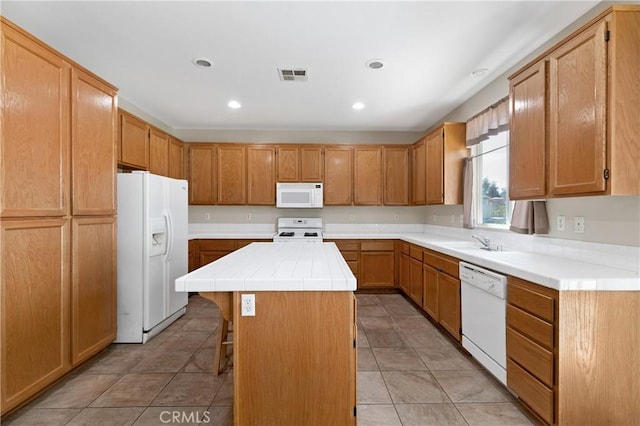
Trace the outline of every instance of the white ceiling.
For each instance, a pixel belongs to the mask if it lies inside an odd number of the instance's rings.
[[[595,5],[597,1],[408,2],[390,1],[261,2],[165,1],[44,1],[2,1],[0,13],[85,67],[119,87],[119,96],[174,129],[246,129],[424,131]],[[281,82],[276,68],[298,67],[308,69],[308,82]],[[215,61],[211,69],[196,68],[191,60],[202,55]],[[379,70],[368,69],[364,64],[372,58],[383,58],[385,66]],[[470,76],[472,69],[487,68],[488,74],[478,79]],[[226,106],[231,99],[241,102],[242,108],[234,111]],[[366,108],[355,112],[350,106],[359,100]]]

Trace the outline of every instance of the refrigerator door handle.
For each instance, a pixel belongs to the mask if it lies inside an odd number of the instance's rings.
[[[167,235],[167,244],[165,254],[166,259],[170,258],[173,248],[173,232],[174,234],[173,224],[170,212],[163,210],[163,215],[166,223]]]

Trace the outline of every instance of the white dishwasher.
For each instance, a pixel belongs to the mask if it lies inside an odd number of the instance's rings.
[[[461,302],[462,344],[465,349],[500,381],[506,385],[506,276],[463,262],[459,262],[459,272],[461,283]]]

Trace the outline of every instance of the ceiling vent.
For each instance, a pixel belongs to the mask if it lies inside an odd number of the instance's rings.
[[[278,68],[278,73],[281,81],[293,81],[306,82],[308,81],[307,70],[303,69],[282,69]]]

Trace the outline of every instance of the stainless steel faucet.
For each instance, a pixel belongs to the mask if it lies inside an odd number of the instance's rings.
[[[484,246],[480,248],[487,250],[491,250],[490,243],[490,239],[486,237],[479,235],[475,235],[475,234],[471,236],[479,242]]]

